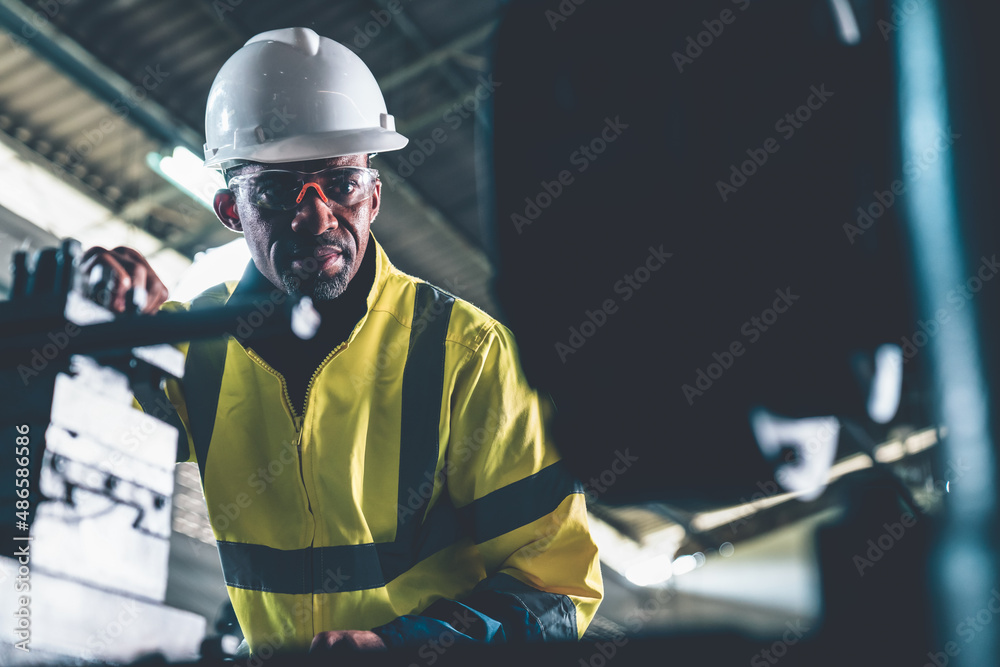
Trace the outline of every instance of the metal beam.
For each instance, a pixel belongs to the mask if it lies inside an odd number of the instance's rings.
[[[435,50],[421,29],[404,13],[396,13],[393,24],[403,35],[421,54],[422,58],[432,54]],[[461,93],[468,87],[468,83],[454,71],[445,57],[432,66],[439,71],[456,93]],[[389,0],[372,0],[380,9],[389,11]],[[484,127],[488,127],[484,114],[476,112],[476,120]]]
[[[434,233],[446,235],[462,248],[462,252],[480,269],[488,273],[492,271],[490,263],[485,254],[464,231],[453,223],[433,205],[426,201],[422,194],[405,180],[395,175],[391,167],[387,169],[379,169],[384,174],[388,174],[383,192],[389,191],[398,192],[404,200],[426,219]],[[376,165],[381,162],[381,158],[376,158]]]
[[[33,163],[44,167],[53,177],[61,180],[81,192],[112,212],[117,211],[118,205],[104,193],[86,182],[72,171],[64,168],[60,165],[16,137],[8,130],[0,131],[0,143],[17,152],[20,156]]]
[[[470,83],[456,73],[445,54],[468,48],[491,34],[498,22],[494,21],[465,35],[439,49],[434,49],[420,28],[404,13],[394,13],[395,17],[393,24],[421,53],[421,58],[415,62],[412,69],[406,68],[396,77],[390,76],[390,83],[395,85],[430,68],[436,68],[450,85],[464,100]],[[450,221],[434,207],[428,203],[421,192],[410,184],[402,182],[402,193],[416,206],[424,209],[427,219],[457,235],[468,247],[470,252],[475,251],[475,263],[489,271],[489,260],[470,238],[469,234],[460,226]],[[474,154],[472,160],[478,188],[483,177],[481,161]],[[481,128],[489,130],[489,122],[480,108],[474,115],[475,121]],[[388,10],[389,0],[372,0],[381,10]],[[425,113],[419,118],[420,122],[433,122]],[[462,49],[455,48],[456,40],[459,44]]]
[[[415,117],[403,121],[398,124],[398,131],[407,137],[415,134],[432,124],[443,122],[445,114],[457,106],[461,107],[463,103],[475,94],[475,88],[469,88],[443,103]],[[475,114],[478,112],[470,112]]]
[[[199,155],[204,144],[201,135],[177,120],[171,112],[147,96],[140,102],[131,93],[135,85],[108,67],[45,18],[44,14],[30,10],[18,0],[0,0],[0,25],[7,30],[13,43],[22,47],[27,46],[105,103],[110,104],[126,102],[130,105],[130,120],[159,140],[172,145],[183,145]]]
[[[381,78],[379,82],[383,94],[401,86],[429,69],[438,67],[457,54],[460,54],[484,41],[493,34],[499,22],[495,20],[465,34],[443,46],[428,52],[419,59],[408,65],[390,72],[387,76]]]
[[[207,245],[209,240],[223,228],[221,223],[216,222],[215,224],[209,223],[199,230],[193,231],[186,236],[171,244],[176,251],[187,257],[192,257],[205,246]],[[237,238],[234,233],[233,239]]]
[[[173,186],[165,184],[157,189],[129,202],[118,211],[118,216],[127,222],[135,223],[143,219],[154,209],[178,194],[179,191]]]

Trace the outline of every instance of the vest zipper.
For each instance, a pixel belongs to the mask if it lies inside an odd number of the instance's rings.
[[[292,418],[296,433],[296,447],[299,466],[300,478],[307,501],[308,511],[312,514],[311,502],[304,476],[302,445],[304,418],[311,390],[320,372],[339,351],[346,345],[346,340],[331,351],[320,363],[312,375],[307,385],[303,402],[301,416],[297,413],[292,403],[285,378],[260,357],[253,349],[246,349],[248,355],[267,370],[279,378],[285,403]]]
[[[311,502],[304,478],[302,451],[302,421],[297,419],[296,426],[297,424],[296,435],[297,439],[296,446],[298,458],[300,477],[304,488],[307,501],[307,504],[310,514],[312,513]]]
[[[346,341],[342,342],[336,347],[322,360],[313,373],[307,385],[303,400],[302,413],[304,415],[310,394],[312,388],[319,374],[332,358],[346,345]]]
[[[244,348],[249,357],[279,379],[281,384],[283,397],[292,420],[296,436],[296,446],[300,479],[307,502],[308,511],[312,514],[311,501],[304,477],[302,453],[302,435],[304,419],[304,405],[302,417],[297,414],[292,402],[284,376],[279,373],[253,350]]]
[[[304,418],[311,390],[320,372],[333,357],[345,345],[346,340],[332,350],[319,364],[307,384],[302,407],[302,417],[296,419],[297,431],[297,448],[299,463],[300,477],[305,488],[302,449],[302,437],[304,422]],[[311,634],[316,634],[320,629],[316,627],[315,615],[312,616],[313,626]],[[288,396],[287,387],[282,377],[283,386],[290,409],[291,402]],[[306,495],[310,513],[312,515],[311,503],[307,490]],[[313,533],[314,537],[311,546],[315,546],[315,517],[313,514],[314,528]],[[315,572],[310,569],[310,580],[315,581]],[[315,607],[315,601],[313,595],[313,610]]]
[[[244,348],[247,355],[266,370],[279,379],[281,385],[283,397],[297,433],[301,428],[301,418],[294,408],[287,385],[284,377],[253,350]]]
[[[307,384],[300,415],[296,410],[291,399],[286,382],[283,376],[274,369],[253,350],[245,350],[253,359],[279,378],[281,384],[283,396],[294,424],[296,432],[296,447],[298,458],[300,476],[303,486],[306,491],[307,504],[311,513],[311,503],[305,482],[304,475],[302,451],[302,435],[305,413],[312,388],[320,372],[339,351],[346,345],[346,340],[331,351],[320,363]]]

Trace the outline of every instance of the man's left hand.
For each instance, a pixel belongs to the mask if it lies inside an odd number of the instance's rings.
[[[376,634],[370,631],[348,630],[344,631],[333,631],[321,632],[315,636],[310,648],[310,652],[322,652],[332,650],[352,649],[362,651],[371,651],[386,650],[387,648],[383,640]]]

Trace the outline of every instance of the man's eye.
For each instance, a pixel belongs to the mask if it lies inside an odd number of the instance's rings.
[[[333,195],[338,195],[345,196],[354,194],[361,186],[358,182],[357,176],[339,176],[330,183],[328,192]]]
[[[273,189],[261,189],[257,191],[256,200],[261,203],[265,204],[269,204],[274,202],[275,198],[275,194]]]
[[[341,177],[335,178],[331,184],[331,188],[334,193],[341,194],[350,194],[360,187],[356,177],[341,176]]]

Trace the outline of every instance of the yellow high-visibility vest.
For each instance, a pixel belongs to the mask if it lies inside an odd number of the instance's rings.
[[[550,405],[526,384],[511,332],[479,309],[396,269],[373,238],[367,252],[376,252],[376,276],[367,300],[368,311],[347,339],[324,359],[310,381],[304,408],[291,405],[283,377],[234,338],[183,344],[187,371],[182,383],[168,383],[167,394],[188,432],[188,460],[197,462],[230,597],[253,653],[307,648],[317,632],[342,629],[370,629],[422,611],[440,598],[462,600],[477,586],[517,587],[540,638],[581,637],[596,611],[603,591],[596,546],[589,532],[583,488],[568,475],[545,430]],[[167,304],[172,309],[225,304],[236,282],[216,286],[189,304]]]

